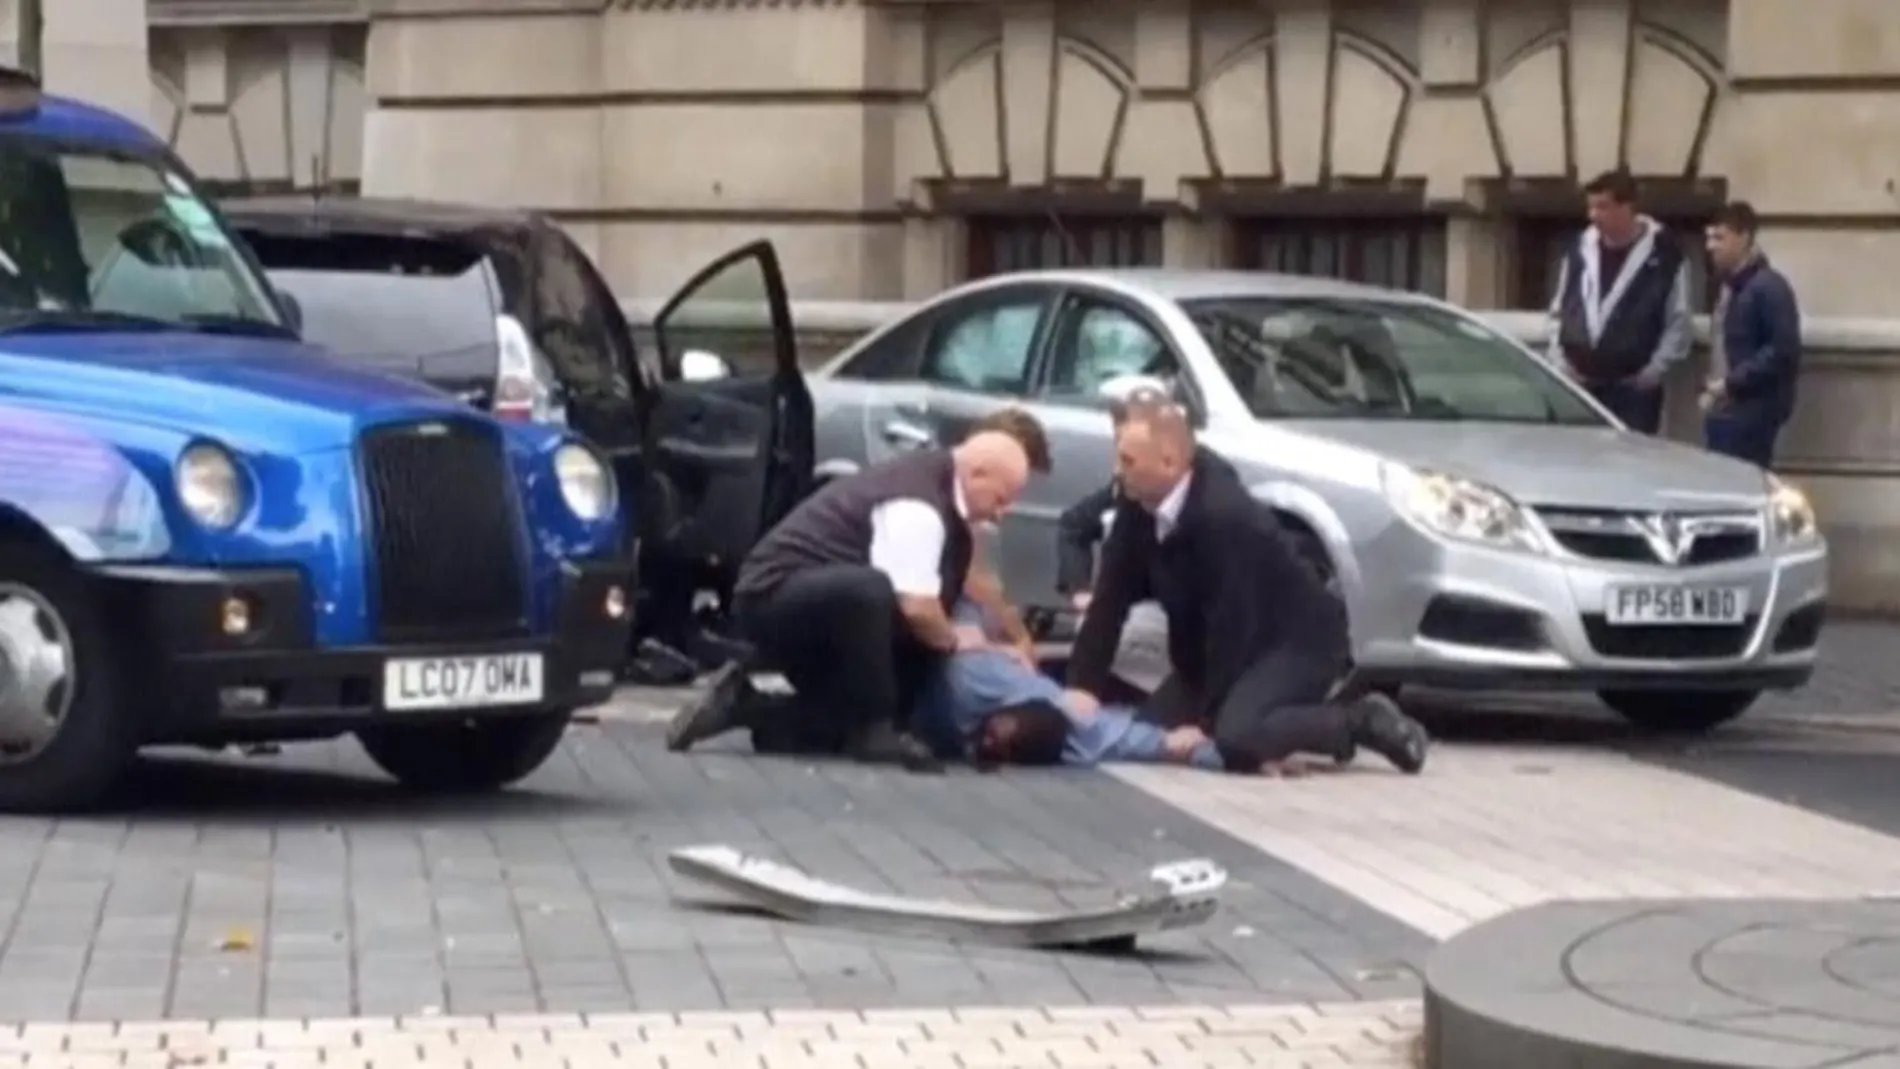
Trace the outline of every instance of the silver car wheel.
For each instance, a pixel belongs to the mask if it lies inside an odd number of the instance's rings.
[[[72,673],[75,660],[73,640],[65,622],[53,605],[32,588],[16,583],[0,582],[0,766],[30,761],[44,751],[58,734],[76,693]]]

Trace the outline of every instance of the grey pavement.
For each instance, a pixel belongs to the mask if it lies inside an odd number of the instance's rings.
[[[613,722],[575,728],[563,753],[520,791],[459,802],[418,799],[385,783],[350,743],[296,747],[269,759],[165,755],[145,760],[121,816],[57,820],[0,817],[0,1020],[316,1017],[450,1013],[1086,1004],[1331,1002],[1412,997],[1427,938],[1117,780],[1097,773],[1017,770],[1005,775],[920,777],[844,764],[759,759],[738,751],[668,755],[654,723]],[[700,842],[722,842],[796,863],[824,877],[865,887],[1027,906],[1086,900],[1110,883],[1135,884],[1155,862],[1209,856],[1231,869],[1224,909],[1209,928],[1157,937],[1149,953],[1127,957],[965,947],[812,928],[676,905],[665,850]]]

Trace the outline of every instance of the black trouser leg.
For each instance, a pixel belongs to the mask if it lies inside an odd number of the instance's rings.
[[[1277,648],[1262,655],[1241,675],[1218,708],[1212,735],[1229,771],[1254,772],[1269,762],[1282,760],[1298,752],[1345,760],[1355,751],[1355,726],[1352,706],[1328,699],[1349,661],[1344,654]]]
[[[756,650],[755,667],[782,672],[798,696],[766,722],[754,723],[754,741],[757,748],[779,752],[842,752],[852,737],[874,723],[901,723],[908,714],[904,675],[922,680],[922,668],[908,667],[901,675],[897,656],[897,604],[890,582],[883,574],[867,566],[839,565],[799,571],[768,593],[741,598],[737,607],[740,629]]]

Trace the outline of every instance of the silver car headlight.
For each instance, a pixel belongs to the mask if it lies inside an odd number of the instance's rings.
[[[616,483],[610,468],[591,448],[571,442],[558,447],[553,456],[553,466],[563,500],[569,509],[580,519],[591,522],[606,518],[616,506]]]
[[[1769,508],[1776,541],[1781,544],[1796,544],[1815,540],[1819,535],[1817,515],[1804,492],[1772,475],[1767,476],[1769,487]]]
[[[1388,463],[1384,471],[1385,490],[1389,500],[1405,519],[1427,532],[1450,539],[1501,548],[1541,551],[1542,547],[1519,506],[1507,494],[1483,483],[1457,476]]]
[[[204,527],[220,530],[232,528],[243,515],[245,508],[245,482],[236,461],[227,449],[213,443],[200,441],[184,450],[175,465],[175,484],[180,503],[190,517]]]

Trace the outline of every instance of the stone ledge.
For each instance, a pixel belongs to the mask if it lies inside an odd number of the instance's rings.
[[[1536,1065],[1571,1069],[1795,1069],[1816,1066],[1894,1067],[1900,1062],[1900,901],[1678,900],[1556,903],[1515,912],[1466,930],[1440,946],[1428,961],[1425,980],[1425,1069],[1525,1069]]]

